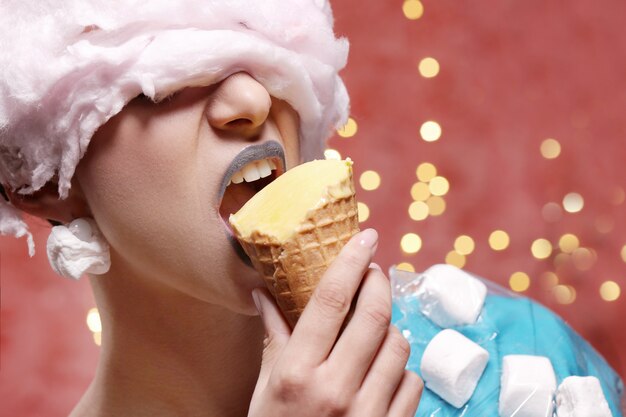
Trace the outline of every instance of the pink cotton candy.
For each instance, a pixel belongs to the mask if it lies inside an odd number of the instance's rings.
[[[348,45],[347,40],[334,38],[331,8],[325,0],[134,0],[3,0],[0,9],[0,183],[26,195],[38,190],[57,173],[59,178],[59,196],[66,197],[77,164],[86,151],[93,133],[141,92],[157,101],[183,87],[211,85],[238,71],[246,71],[262,83],[273,96],[287,101],[299,113],[303,155],[310,157],[321,154],[324,139],[347,119],[349,99],[338,73],[346,64]],[[18,236],[27,234],[26,226],[14,208],[2,202],[0,209],[0,232]]]

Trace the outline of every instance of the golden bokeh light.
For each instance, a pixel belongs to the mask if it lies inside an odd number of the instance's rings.
[[[626,263],[626,245],[624,245],[621,250],[621,256],[622,260]]]
[[[444,213],[446,209],[446,205],[445,201],[442,197],[436,196],[431,196],[426,202],[429,208],[429,214],[432,216],[438,216]]]
[[[409,215],[412,220],[419,221],[423,220],[427,218],[429,214],[429,207],[425,202],[421,201],[416,201],[411,203],[408,210]]]
[[[626,193],[623,188],[619,187],[615,187],[612,194],[611,199],[612,204],[617,205],[621,205],[626,199]]]
[[[505,249],[509,246],[510,242],[509,235],[505,231],[501,230],[495,230],[490,234],[489,239],[489,244],[492,249],[496,251],[500,251]]]
[[[338,129],[337,130],[338,135],[344,138],[348,138],[353,136],[357,133],[358,127],[357,122],[351,117],[349,117],[347,122],[342,128]]]
[[[441,138],[442,131],[441,126],[437,122],[433,121],[425,121],[421,126],[420,130],[420,134],[423,140],[427,142],[432,142],[436,141]]]
[[[88,312],[86,318],[86,322],[88,327],[90,331],[95,333],[102,331],[102,327],[99,312],[97,308],[91,308]]]
[[[377,172],[372,170],[369,170],[362,173],[359,180],[361,187],[365,190],[369,191],[377,189],[380,185],[381,181],[381,177]]]
[[[329,148],[324,151],[324,155],[325,159],[330,160],[340,160],[342,159],[341,155],[338,151],[334,149]]]
[[[423,182],[428,182],[432,179],[437,175],[437,170],[435,166],[431,163],[426,162],[419,165],[416,171],[416,175],[419,180]]]
[[[449,184],[448,180],[444,177],[440,176],[435,176],[428,184],[431,194],[437,196],[444,196],[449,190]]]
[[[543,206],[542,211],[542,216],[545,221],[553,223],[558,221],[562,218],[563,212],[562,207],[558,204],[553,202],[549,202]]]
[[[465,265],[466,261],[466,257],[463,255],[453,250],[453,251],[448,252],[448,253],[445,258],[445,263],[451,265],[455,266],[459,268],[463,268]]]
[[[565,210],[570,213],[575,213],[579,212],[583,209],[584,205],[584,200],[582,196],[578,193],[573,192],[566,195],[563,199],[563,206]]]
[[[564,305],[572,304],[576,299],[576,292],[575,288],[569,285],[556,285],[553,289],[553,293],[557,302]]]
[[[512,290],[516,292],[524,292],[529,288],[530,284],[530,277],[526,273],[522,272],[515,272],[510,276],[509,281],[509,285]]]
[[[578,238],[575,234],[568,233],[561,236],[559,240],[559,246],[561,250],[565,253],[571,253],[579,247],[580,243]]]
[[[413,200],[418,201],[426,201],[431,195],[430,189],[428,184],[421,182],[416,182],[412,187],[410,193]]]
[[[426,57],[421,60],[418,66],[418,68],[420,75],[426,78],[432,78],[436,76],[439,72],[440,68],[438,61],[434,58],[430,57]]]
[[[102,340],[102,333],[100,332],[96,332],[94,333],[93,334],[93,338],[94,342],[97,346],[101,346]]]
[[[405,0],[402,7],[403,12],[406,18],[412,20],[417,20],[422,16],[424,12],[424,8],[422,4],[419,0]]]
[[[422,241],[419,235],[412,233],[406,233],[401,239],[400,245],[403,252],[408,254],[412,254],[417,253],[421,249],[422,245]]]
[[[415,269],[413,265],[407,262],[403,262],[396,265],[396,269],[398,270],[410,272],[415,272]]]
[[[369,218],[370,214],[370,210],[368,206],[365,203],[361,202],[357,202],[358,216],[358,221],[360,222],[364,222]]]
[[[602,283],[599,290],[601,298],[605,301],[610,302],[617,300],[621,294],[621,289],[618,283],[609,280]]]
[[[465,235],[460,235],[462,236],[457,237],[454,243],[454,247],[455,251],[462,255],[469,255],[474,251],[475,247],[475,243],[473,239],[469,236]]]
[[[532,256],[538,259],[547,259],[551,255],[552,251],[552,244],[547,239],[541,238],[532,242],[531,249]]]
[[[542,156],[547,159],[555,159],[560,155],[561,151],[561,146],[557,139],[549,138],[544,140],[541,144],[540,149]]]
[[[559,279],[557,274],[553,272],[549,271],[542,273],[542,285],[547,289],[551,289],[557,285],[559,284]]]
[[[593,254],[589,249],[585,248],[577,248],[572,252],[572,256],[571,258],[575,268],[581,271],[586,271],[591,269],[595,261],[595,258]]]

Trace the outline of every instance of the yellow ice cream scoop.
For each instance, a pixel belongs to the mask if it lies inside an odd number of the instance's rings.
[[[316,160],[298,166],[286,172],[256,194],[235,214],[231,215],[229,220],[236,236],[282,310],[292,327],[296,324],[320,278],[345,244],[359,230],[351,160]]]

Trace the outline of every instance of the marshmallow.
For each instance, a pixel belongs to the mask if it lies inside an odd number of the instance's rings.
[[[558,417],[613,417],[603,393],[599,380],[595,377],[587,377],[571,376],[564,379],[558,388],[556,399]]]
[[[445,329],[438,333],[427,346],[422,357],[420,369],[427,388],[434,392],[447,402],[457,408],[461,407],[470,399],[489,360],[489,353],[480,346],[453,329]]]
[[[502,366],[501,387],[499,401],[499,416],[504,417],[552,417],[554,408],[553,401],[553,395],[556,388],[556,377],[550,361],[547,357],[526,355],[508,355],[503,358]]]
[[[444,328],[475,323],[481,311],[487,292],[486,286],[479,280],[467,273],[453,266],[440,264],[432,266],[422,274],[422,282],[416,294],[419,300],[421,312],[437,325]]]

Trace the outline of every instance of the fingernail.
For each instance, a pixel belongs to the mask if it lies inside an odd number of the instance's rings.
[[[252,297],[255,305],[260,316],[261,315],[262,317],[262,307],[258,292],[259,293],[260,290],[258,289],[254,289],[252,292]]]
[[[370,228],[365,230],[360,233],[359,239],[359,244],[364,247],[373,248],[376,244],[378,240],[378,234],[375,230]]]
[[[376,263],[372,263],[374,262],[370,263],[369,268],[376,269],[382,271],[382,268]]]

